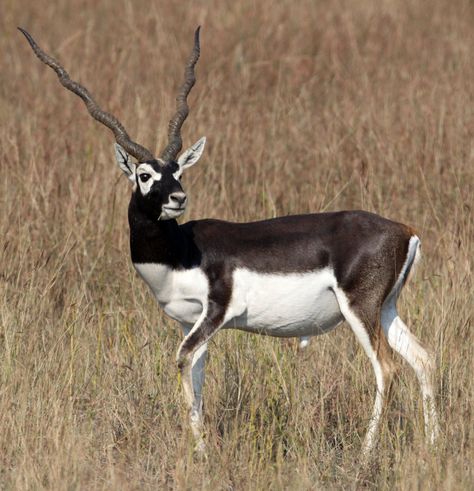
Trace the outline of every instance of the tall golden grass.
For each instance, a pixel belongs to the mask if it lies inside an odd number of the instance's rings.
[[[364,487],[390,489],[466,489],[474,487],[474,353],[473,312],[474,68],[474,5],[468,1],[431,0],[254,2],[117,0],[60,2],[4,0],[0,20],[0,156],[1,160],[0,223],[0,487],[6,489],[324,489]],[[437,398],[442,420],[442,435],[435,449],[424,446],[420,395],[413,372],[403,363],[371,466],[360,466],[361,444],[376,391],[370,365],[347,326],[314,340],[306,353],[298,354],[295,342],[223,331],[212,343],[205,390],[208,462],[194,462],[174,359],[181,334],[178,326],[164,316],[132,269],[128,255],[127,206],[130,188],[114,163],[111,133],[90,119],[80,100],[61,87],[54,74],[36,59],[15,26],[27,27],[43,47],[61,60],[72,76],[88,86],[102,106],[120,117],[133,138],[153,149],[161,149],[195,26],[202,23],[202,56],[184,135],[187,146],[204,134],[209,138],[205,157],[183,180],[192,200],[186,218],[213,217],[241,221],[294,213],[363,208],[417,227],[423,242],[424,262],[402,298],[401,309],[408,324],[437,354]]]

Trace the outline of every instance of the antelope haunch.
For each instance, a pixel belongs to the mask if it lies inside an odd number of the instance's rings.
[[[37,57],[56,72],[62,85],[82,98],[91,116],[113,131],[116,140],[115,151],[118,164],[134,186],[129,206],[130,246],[133,265],[166,313],[181,324],[185,335],[176,355],[197,449],[204,450],[202,418],[202,394],[207,343],[221,329],[235,328],[258,334],[282,337],[305,337],[326,333],[346,320],[372,363],[376,381],[375,402],[364,445],[365,453],[373,449],[387,391],[394,369],[390,350],[398,352],[415,370],[422,391],[426,437],[431,443],[436,439],[438,428],[432,382],[434,366],[433,359],[397,314],[397,299],[420,254],[420,240],[410,227],[364,211],[347,211],[291,216],[249,223],[236,223],[205,219],[179,225],[176,220],[186,210],[187,198],[180,181],[183,171],[196,163],[204,150],[205,137],[178,156],[182,146],[180,129],[188,114],[187,96],[195,82],[194,68],[200,54],[199,27],[195,33],[193,50],[185,70],[185,80],[179,91],[176,113],[169,123],[169,143],[159,157],[131,140],[125,129],[114,116],[103,111],[84,87],[73,81],[57,61],[42,51],[30,35],[21,29]]]

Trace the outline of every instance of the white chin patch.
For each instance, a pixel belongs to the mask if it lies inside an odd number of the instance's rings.
[[[162,212],[159,218],[159,220],[166,220],[175,219],[182,215],[184,213],[185,209],[175,209],[163,207]]]

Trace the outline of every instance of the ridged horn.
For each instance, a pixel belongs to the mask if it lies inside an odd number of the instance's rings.
[[[187,97],[195,83],[196,79],[195,77],[194,68],[200,56],[200,26],[195,30],[193,50],[185,68],[184,78],[184,82],[180,88],[176,101],[177,105],[177,109],[175,114],[169,123],[168,130],[168,144],[162,153],[161,158],[166,162],[175,160],[182,147],[181,128],[189,113],[189,108],[187,102]]]
[[[66,88],[80,97],[85,104],[90,114],[93,118],[111,129],[114,134],[117,143],[140,162],[154,159],[153,154],[146,148],[131,140],[131,139],[123,126],[115,116],[102,110],[93,98],[87,89],[75,81],[71,80],[67,72],[57,61],[42,50],[28,32],[19,27],[18,28],[25,36],[36,56],[44,63],[55,71],[61,84]]]

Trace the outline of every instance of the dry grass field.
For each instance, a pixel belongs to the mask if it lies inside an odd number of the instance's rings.
[[[474,489],[474,333],[473,329],[474,185],[474,3],[460,0],[372,0],[223,2],[219,1],[80,0],[68,2],[3,0],[0,17],[0,489],[81,489],[247,489]],[[194,460],[174,357],[181,335],[179,326],[164,316],[129,263],[127,210],[130,188],[114,162],[111,132],[91,119],[80,100],[60,86],[55,75],[35,58],[16,26],[26,27],[43,47],[63,62],[72,77],[86,84],[102,106],[120,118],[133,138],[153,149],[161,149],[195,26],[202,24],[202,57],[197,68],[198,82],[190,98],[192,112],[182,131],[187,146],[205,134],[209,141],[203,159],[182,180],[192,200],[184,219],[208,217],[245,221],[280,215],[342,209],[367,209],[414,226],[422,238],[424,258],[415,278],[405,290],[399,306],[410,328],[436,352],[436,393],[443,427],[436,449],[424,445],[420,394],[413,371],[402,363],[372,463],[361,466],[361,443],[372,407],[375,388],[371,365],[347,326],[314,340],[301,354],[295,342],[224,331],[211,342],[205,391],[208,462]]]

